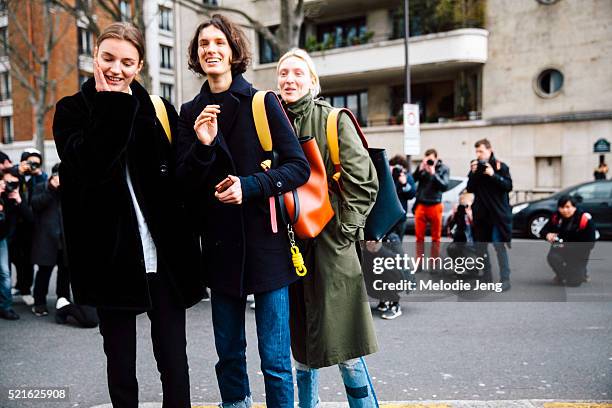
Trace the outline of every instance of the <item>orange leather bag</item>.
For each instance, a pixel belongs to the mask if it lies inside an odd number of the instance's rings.
[[[287,193],[279,200],[279,205],[283,219],[299,238],[304,239],[314,238],[321,232],[334,215],[333,209],[329,200],[327,176],[324,163],[315,138],[311,137],[299,141],[311,168],[310,176],[307,182],[295,190]],[[277,101],[280,102],[272,91],[258,91],[253,98],[252,107],[255,124],[260,143],[264,151],[272,155],[272,139],[266,114],[264,100],[267,93],[272,93]],[[271,160],[267,160],[261,165],[265,169],[271,167]]]

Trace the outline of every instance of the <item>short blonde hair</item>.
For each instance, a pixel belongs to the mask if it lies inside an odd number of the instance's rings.
[[[280,67],[282,63],[287,59],[293,57],[300,59],[305,62],[309,70],[311,76],[313,80],[313,85],[310,90],[313,97],[315,97],[319,95],[321,91],[320,80],[316,70],[315,64],[309,54],[304,49],[294,48],[284,54],[279,60],[277,64],[277,76]]]

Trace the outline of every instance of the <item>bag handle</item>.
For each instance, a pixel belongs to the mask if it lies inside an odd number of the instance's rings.
[[[167,138],[170,144],[172,144],[172,137],[167,111],[164,103],[162,99],[159,95],[149,95],[155,109],[156,115],[161,124],[163,128]]]
[[[368,145],[367,141],[359,124],[352,111],[346,108],[333,108],[328,116],[326,126],[326,131],[328,146],[330,157],[334,166],[334,170],[335,172],[332,177],[338,183],[339,183],[341,172],[341,167],[339,151],[339,141],[338,126],[340,113],[346,113],[351,120],[362,142],[363,146],[367,149]]]

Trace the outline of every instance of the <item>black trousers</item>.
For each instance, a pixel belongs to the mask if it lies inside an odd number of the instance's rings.
[[[579,286],[583,283],[587,273],[587,266],[590,254],[590,250],[579,244],[571,245],[571,242],[567,247],[561,246],[558,247],[552,246],[547,256],[547,261],[550,266],[558,277],[562,280],[569,286]]]
[[[167,280],[160,271],[148,275],[149,287],[153,309],[147,313],[151,323],[151,334],[154,354],[161,377],[163,396],[163,408],[190,408],[190,390],[186,349],[185,310],[173,297]],[[107,374],[110,397],[114,408],[138,408],[138,387],[136,372],[136,312],[98,308],[98,314],[100,322],[100,332],[103,337],[104,351],[107,357]]]
[[[9,246],[9,261],[15,265],[16,273],[16,283],[15,288],[19,290],[22,295],[30,295],[34,277],[34,267],[31,261],[31,236],[29,240],[25,237],[20,236],[13,242]]]
[[[46,305],[46,299],[48,292],[49,283],[52,272],[54,268],[54,265],[39,265],[39,267],[35,277],[34,292],[35,305]],[[70,301],[70,292],[69,275],[63,259],[63,253],[60,249],[57,256],[57,267],[58,265],[56,284],[56,294],[58,298],[63,297]]]

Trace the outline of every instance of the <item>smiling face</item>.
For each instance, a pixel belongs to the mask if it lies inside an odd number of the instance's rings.
[[[141,70],[143,63],[137,49],[130,41],[113,38],[107,38],[102,41],[98,47],[97,60],[99,66],[111,90],[118,92],[127,92],[130,84]]]
[[[278,88],[282,98],[286,103],[293,103],[300,99],[310,92],[314,85],[314,80],[305,61],[300,58],[294,57],[284,59],[278,69],[277,78]]]
[[[198,55],[201,67],[204,72],[208,76],[221,76],[231,74],[232,50],[224,33],[213,25],[209,25],[201,30],[198,37]]]
[[[562,217],[567,219],[572,217],[575,213],[577,209],[572,203],[571,201],[567,201],[564,205],[559,207],[558,210]]]

